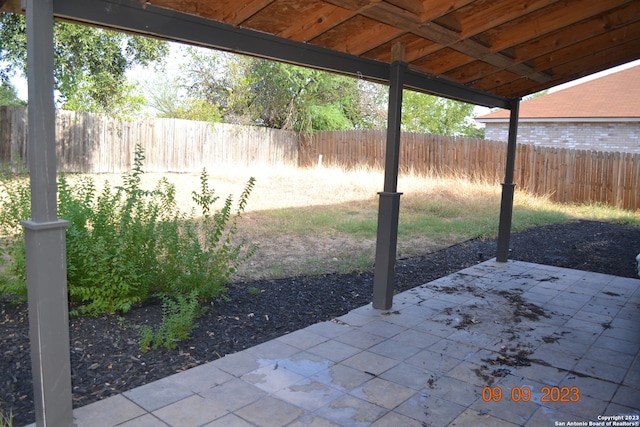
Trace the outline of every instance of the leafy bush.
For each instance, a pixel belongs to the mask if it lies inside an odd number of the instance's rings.
[[[177,342],[187,339],[195,325],[194,321],[207,310],[199,304],[197,291],[192,291],[189,295],[176,294],[175,297],[163,296],[163,315],[162,322],[158,330],[154,332],[152,328],[148,326],[143,327],[140,332],[140,349],[143,352],[163,346],[168,349],[175,349],[177,346]]]
[[[151,192],[140,188],[144,155],[142,148],[137,146],[132,170],[124,174],[122,186],[112,187],[107,183],[99,194],[92,179],[85,177],[73,183],[63,175],[58,180],[58,209],[60,217],[71,222],[66,232],[68,289],[70,300],[76,303],[76,310],[87,315],[128,311],[133,305],[154,296],[160,296],[164,302],[166,328],[180,333],[159,331],[165,335],[185,336],[183,327],[172,324],[172,319],[192,317],[200,313],[190,307],[200,301],[220,295],[239,265],[251,255],[255,248],[234,242],[233,236],[237,233],[237,220],[243,212],[255,182],[254,178],[249,179],[234,209],[232,196],[228,196],[219,210],[212,210],[219,198],[209,186],[206,169],[200,175],[200,188],[191,195],[199,209],[184,214],[176,204],[175,187],[165,179],[160,180]],[[2,257],[5,267],[0,278],[0,294],[8,293],[25,297],[26,289],[23,233],[18,221],[29,217],[30,195],[28,178],[5,173],[0,178],[0,233],[6,236]],[[174,340],[166,337],[161,340],[164,345]]]
[[[13,295],[22,300],[26,300],[27,291],[26,286],[26,257],[23,230],[19,221],[30,217],[30,187],[28,176],[22,171],[16,174],[11,173],[9,168],[2,168],[0,175],[0,237],[0,264],[3,268],[0,274],[0,295],[7,293]]]

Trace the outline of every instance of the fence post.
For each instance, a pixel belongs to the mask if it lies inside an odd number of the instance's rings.
[[[513,99],[511,102],[510,119],[504,182],[502,184],[502,193],[499,224],[499,229],[496,260],[498,262],[506,262],[508,258],[509,246],[512,218],[515,183],[513,183],[515,163],[517,134],[519,110],[519,99]]]

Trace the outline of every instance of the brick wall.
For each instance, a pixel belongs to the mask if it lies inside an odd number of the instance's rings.
[[[576,149],[583,149],[597,151],[614,151],[640,153],[640,122],[598,122],[592,123],[570,122],[550,122],[540,123],[520,122],[518,126],[518,143]],[[485,134],[485,139],[489,140],[506,141],[508,133],[508,123],[486,123]]]

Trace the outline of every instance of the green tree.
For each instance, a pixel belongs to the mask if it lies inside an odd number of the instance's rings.
[[[26,102],[20,99],[19,99],[16,88],[8,81],[0,81],[0,106],[26,106]]]
[[[422,132],[443,135],[480,137],[483,130],[475,126],[472,120],[473,116],[474,105],[411,91],[405,90],[403,94],[402,130],[408,132]]]
[[[189,81],[188,88],[191,96],[206,99],[221,110],[225,121],[233,123],[248,124],[307,132],[329,129],[347,129],[373,127],[368,118],[360,109],[361,96],[356,79],[312,69],[271,61],[221,53],[190,50],[190,56],[185,74]]]
[[[153,80],[145,88],[146,98],[148,105],[154,109],[158,117],[169,118],[176,118],[190,120],[212,122],[222,122],[222,117],[220,108],[207,99],[199,98],[189,97],[177,78],[172,78],[163,73]]]
[[[54,68],[55,88],[59,94],[58,103],[70,109],[99,112],[113,113],[123,109],[130,109],[132,105],[139,105],[143,100],[136,94],[132,85],[127,82],[126,71],[137,65],[146,66],[162,60],[168,53],[167,42],[98,28],[61,22],[56,22],[54,28],[54,43],[55,61]],[[25,21],[22,15],[7,13],[0,13],[0,71],[0,80],[6,81],[18,71],[26,75],[27,70]]]

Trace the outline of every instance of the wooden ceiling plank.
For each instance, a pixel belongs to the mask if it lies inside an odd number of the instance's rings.
[[[503,68],[515,65],[515,62],[510,58],[501,54],[493,53],[485,46],[470,39],[459,40],[459,35],[455,32],[445,28],[436,24],[422,24],[414,33],[435,41],[444,46],[453,48],[461,53],[470,57],[481,59],[494,65]],[[535,70],[529,69],[526,74],[535,75]],[[414,59],[412,62],[413,64],[420,59]],[[456,66],[461,64],[452,64]]]
[[[459,33],[448,29],[440,25],[431,22],[422,24],[419,17],[412,13],[386,2],[371,4],[359,13],[362,15],[388,25],[400,28],[413,28],[412,32],[428,39],[436,43],[441,44],[446,46],[455,44],[455,48],[465,55],[485,58],[483,59],[504,67],[509,67],[517,65],[513,60],[505,56],[493,53],[483,46],[470,40],[464,40],[464,43],[459,43],[461,38]],[[513,69],[518,70],[532,76],[536,79],[544,81],[547,77],[523,66],[519,66]],[[360,51],[367,52],[362,49],[355,49]],[[378,46],[371,46],[372,49]]]
[[[341,23],[353,17],[353,13],[345,9],[334,7],[326,12],[321,12],[311,21],[300,20],[296,25],[291,25],[289,29],[281,33],[282,37],[290,38],[294,40],[306,42],[335,27]]]
[[[539,57],[559,49],[564,48],[588,39],[640,21],[640,2],[633,2],[622,7],[605,14],[592,19],[581,22],[574,25],[524,43],[513,48],[514,55],[519,60],[527,60],[533,58]]]
[[[501,94],[512,93],[516,96],[523,96],[543,90],[574,80],[638,59],[640,48],[640,39],[636,39],[615,47],[597,51],[571,62],[566,63],[554,68],[551,75],[560,77],[556,77],[550,82],[543,84],[532,82],[533,84],[526,85],[516,81],[491,89],[491,93]]]
[[[311,13],[317,3],[313,1],[303,3],[293,0],[277,0],[260,10],[260,13],[256,13],[243,21],[241,26],[268,33],[277,35],[291,26],[291,22],[297,22],[299,17]]]
[[[180,11],[190,14],[212,19],[234,25],[239,25],[244,21],[269,5],[276,0],[250,0],[243,2],[238,2],[234,0],[221,0],[214,2],[205,2],[197,0],[138,0],[138,2]]]
[[[423,0],[424,6],[423,12],[421,16],[421,22],[427,22],[432,21],[454,11],[474,2],[475,0]]]
[[[398,30],[395,36],[399,36],[404,32],[402,28],[411,28],[421,24],[420,17],[413,13],[388,2],[378,2],[369,4],[357,13],[359,15],[374,20],[388,26],[397,28]],[[368,52],[381,46],[369,44],[366,48],[356,49],[357,51]],[[373,55],[367,55],[369,58]],[[372,41],[372,38],[367,41]]]
[[[404,31],[401,29],[419,24],[419,18],[414,14],[406,10],[386,2],[379,2],[377,3],[369,4],[358,12],[357,16],[361,16],[391,27],[395,27],[397,31],[394,37],[399,37]],[[381,46],[390,41],[388,38],[376,45],[369,42],[377,39],[373,38],[365,41],[370,43],[365,47],[354,49],[363,53],[378,49]],[[374,57],[371,55],[365,55],[368,57]]]
[[[535,47],[531,49],[527,49],[528,54],[522,54],[518,49],[523,47],[517,47],[513,49],[517,53],[514,65],[510,65],[496,61],[491,61],[494,65],[503,67],[512,72],[528,77],[537,82],[542,83],[549,82],[552,78],[548,73],[542,73],[547,67],[538,66],[532,67],[523,65],[522,60],[532,58],[531,52],[536,48],[540,49],[544,49],[546,53],[552,52],[560,44],[559,39],[571,40],[571,34],[563,34],[570,33],[572,29],[564,29],[549,35],[536,39]],[[619,27],[624,21],[635,21],[640,20],[640,2],[634,2],[603,16],[593,20],[587,21],[577,24],[573,31],[583,34],[585,38],[594,34],[597,34],[596,30],[603,33],[610,31],[612,26]],[[554,52],[553,57],[558,57]],[[475,57],[482,57],[478,55]]]
[[[324,3],[309,19],[305,16],[301,16],[296,20],[290,23],[289,27],[277,35],[282,37],[305,42],[314,38],[347,20],[353,17],[353,12],[346,9]]]
[[[635,24],[624,27],[599,35],[545,55],[535,59],[535,64],[534,68],[538,70],[546,70],[568,62],[572,61],[577,57],[586,56],[598,50],[600,46],[605,46],[609,49],[636,39],[640,39],[640,24]]]
[[[601,69],[609,64],[618,65],[623,59],[640,59],[640,49],[634,44],[640,30],[633,20],[640,21],[640,0],[361,0],[220,0],[213,2],[205,0],[148,0],[152,4],[259,31],[295,41],[307,42],[338,51],[386,62],[391,60],[391,46],[398,42],[406,44],[406,59],[412,69],[451,79],[460,83],[474,84],[486,91],[497,91],[506,96],[534,91],[565,81],[577,72],[570,67]],[[124,5],[127,0],[104,0]],[[0,0],[5,6],[18,0]],[[635,50],[623,51],[620,46]],[[587,56],[592,63],[582,61]],[[279,13],[284,8],[290,12]],[[63,3],[72,0],[58,0]]]
[[[566,0],[525,15],[517,19],[484,32],[490,41],[490,47],[492,51],[497,52],[523,43],[527,41],[553,32],[601,14],[631,1],[632,0]]]
[[[598,46],[605,46],[610,47],[620,43],[620,41],[625,42],[638,38],[640,39],[640,26],[631,27],[627,26],[604,34],[597,37],[593,37],[590,41],[583,41],[581,49],[574,45],[554,52],[544,59],[554,60],[543,66],[536,63],[535,70],[544,70],[575,59],[574,55],[590,55],[596,50]],[[522,76],[526,78],[526,84],[542,83],[544,88],[553,82],[553,77],[548,73],[530,73],[531,67],[525,65],[521,63],[510,66],[506,63],[501,64],[499,59],[491,62],[497,69],[503,68],[508,72],[514,73],[514,80],[520,80]],[[474,82],[474,87],[485,90],[490,90],[494,87],[486,83],[488,82],[501,81],[500,87],[510,83],[505,79],[510,75],[501,73],[498,80],[494,75],[496,70],[492,70],[495,72],[487,73],[477,82]],[[462,76],[458,75],[456,81],[460,81]],[[468,76],[466,82],[472,81]],[[473,77],[478,79],[478,73]],[[525,84],[524,80],[518,84]],[[521,76],[516,78],[516,75]]]
[[[395,27],[358,15],[353,18],[311,40],[311,43],[328,48],[356,55],[359,55],[395,38],[399,35],[401,31]]]
[[[506,70],[501,70],[484,77],[473,82],[470,86],[476,89],[485,91],[489,88],[492,88],[506,84],[519,79],[527,78],[510,72]]]
[[[517,63],[511,58],[505,55],[498,53],[493,53],[486,47],[469,39],[467,39],[448,46],[469,57],[476,58],[480,60],[491,64],[499,68],[511,68],[513,72],[519,72],[523,76],[529,76],[533,79],[541,82],[548,81],[550,77],[542,73],[538,72],[532,68],[526,65]],[[412,61],[412,65],[421,61],[421,59]],[[452,64],[452,69],[461,64]]]
[[[552,80],[552,76],[547,73],[543,72],[538,72],[532,71],[532,67],[528,66],[523,63],[519,63],[511,66],[505,67],[505,70],[519,75],[523,77],[526,77],[537,82],[544,83],[548,82]]]
[[[381,2],[383,0],[323,0],[327,3],[346,9],[351,10],[355,12],[359,12],[371,6]]]
[[[368,58],[375,59],[386,62],[391,62],[391,57],[390,52],[394,43],[399,42],[405,44],[406,48],[405,58],[408,63],[410,63],[414,60],[420,58],[436,51],[443,47],[424,38],[415,35],[410,33],[402,35],[367,52],[363,56]]]
[[[558,0],[533,0],[515,3],[511,0],[485,0],[473,2],[468,6],[451,13],[460,24],[461,28],[461,36],[465,38],[473,36],[494,27],[518,18],[525,14],[534,12],[555,3]]]
[[[234,25],[242,25],[243,22],[255,15],[268,6],[272,4],[275,0],[246,0],[240,3],[242,6],[236,9],[232,20],[228,22]]]
[[[528,66],[520,63],[515,62],[513,58],[499,53],[493,53],[485,46],[470,39],[466,39],[451,46],[450,47],[468,56],[491,64],[499,68],[509,69],[513,72],[516,72],[523,76],[528,76],[537,81],[543,82],[549,80],[549,76],[539,72]],[[458,64],[453,64],[452,69]]]
[[[467,63],[471,62],[475,59],[471,57],[451,48],[446,48],[438,51],[433,54],[429,55],[411,63],[412,68],[423,70],[429,74],[436,76],[440,76],[452,68],[455,68]],[[456,66],[452,66],[453,63]]]
[[[386,2],[381,2],[366,9],[361,12],[362,15],[375,20],[386,23],[384,24],[395,26],[401,28],[412,28],[421,23],[419,16],[413,13]]]
[[[461,66],[445,73],[446,76],[455,81],[459,81],[466,85],[470,85],[475,81],[485,76],[499,71],[500,69],[494,65],[478,60],[472,62]]]
[[[513,94],[513,97],[522,97],[530,94],[526,88],[532,87],[535,83],[526,78],[522,78],[494,88],[492,90],[501,92],[506,91]],[[530,93],[535,93],[547,89],[546,85],[540,85],[540,90],[535,90]]]
[[[521,80],[526,80],[531,84],[535,82],[542,84],[552,81],[552,76],[545,74],[541,76],[534,74],[527,73],[530,68],[522,69],[518,69],[519,66],[524,64],[518,64],[510,68],[503,68],[481,61],[476,61],[466,66],[460,67],[445,74],[450,77],[453,81],[463,81],[468,85],[475,87],[478,85],[495,85],[496,81],[500,85],[508,84],[512,81]]]

